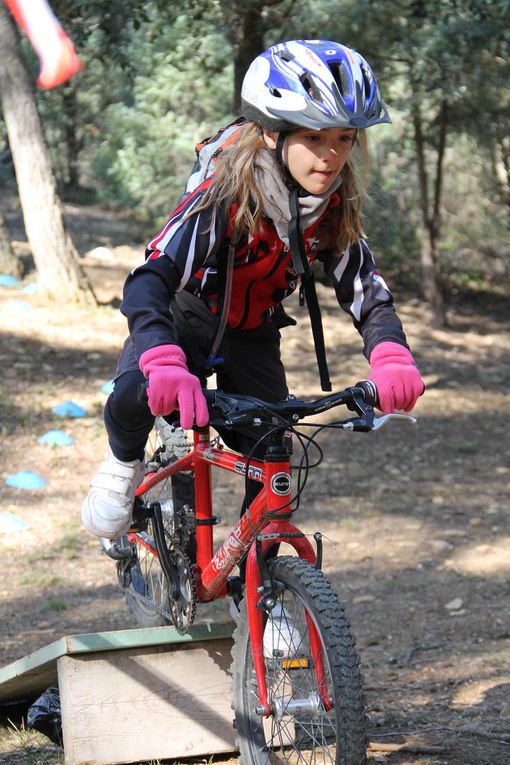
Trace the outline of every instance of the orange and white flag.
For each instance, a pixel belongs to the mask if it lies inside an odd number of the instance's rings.
[[[84,65],[75,52],[73,44],[63,29],[46,0],[4,0],[19,26],[23,29],[39,58],[40,64],[40,72],[36,82],[39,87],[46,89],[51,89],[65,82],[82,69]]]

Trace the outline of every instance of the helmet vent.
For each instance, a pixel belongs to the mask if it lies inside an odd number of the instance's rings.
[[[294,54],[293,54],[287,49],[284,50],[280,52],[279,51],[279,56],[283,61],[288,62],[289,62],[295,58]]]
[[[371,83],[370,78],[367,71],[366,70],[362,65],[361,70],[362,74],[364,83],[364,88],[366,96],[368,97],[371,91],[372,84]]]
[[[282,97],[282,95],[280,91],[277,88],[271,87],[269,89],[270,94],[275,97],[280,98]]]
[[[338,87],[342,96],[344,97],[350,94],[350,87],[349,80],[347,76],[343,66],[339,63],[330,63],[329,67],[333,76],[334,80]]]
[[[300,82],[310,98],[317,101],[322,102],[322,95],[319,89],[313,80],[307,74],[303,74],[300,78]]]

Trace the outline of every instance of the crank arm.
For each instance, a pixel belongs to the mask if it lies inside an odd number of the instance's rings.
[[[154,516],[154,532],[156,547],[161,567],[169,585],[170,595],[173,600],[178,600],[180,593],[180,585],[178,572],[171,559],[165,538],[165,531],[162,516],[161,507],[159,502],[153,502],[150,506]]]

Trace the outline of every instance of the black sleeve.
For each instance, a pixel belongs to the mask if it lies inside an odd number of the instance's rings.
[[[128,325],[138,359],[147,350],[158,345],[178,343],[177,333],[169,306],[176,291],[183,289],[196,272],[207,262],[215,261],[216,256],[224,241],[227,222],[227,216],[224,209],[213,206],[193,215],[193,210],[200,201],[209,181],[194,193],[187,196],[172,214],[163,228],[150,242],[147,249],[145,262],[130,273],[125,282],[121,310],[128,320]]]
[[[349,249],[326,260],[325,265],[326,272],[333,282],[339,304],[350,315],[356,328],[360,333],[364,342],[364,354],[368,360],[373,348],[381,342],[390,341],[408,347],[402,324],[396,313],[392,295],[383,278],[376,270],[374,258],[365,242],[361,241]]]
[[[170,302],[180,282],[179,275],[172,261],[164,256],[153,260],[149,260],[143,265],[135,269],[128,277],[124,286],[123,299],[121,305],[121,312],[127,317],[129,330],[135,346],[136,355],[138,359],[147,349],[160,345],[177,343],[177,336],[172,315],[169,309]]]

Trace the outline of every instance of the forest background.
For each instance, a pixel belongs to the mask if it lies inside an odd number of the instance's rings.
[[[337,39],[359,50],[372,63],[394,123],[370,132],[373,165],[370,203],[365,216],[370,239],[384,269],[428,301],[435,326],[446,323],[445,296],[462,290],[508,290],[510,269],[510,187],[509,86],[510,6],[507,0],[360,0],[348,2],[277,0],[162,2],[56,0],[53,5],[87,67],[60,89],[36,92],[37,108],[51,160],[40,172],[47,176],[53,171],[59,197],[65,200],[97,201],[106,208],[129,210],[144,239],[162,223],[182,191],[192,161],[194,144],[238,114],[240,86],[247,65],[262,49],[279,40],[303,37]],[[5,84],[19,75],[7,70],[6,56],[0,68],[5,126],[0,122],[0,181],[15,187],[13,161],[25,151],[32,176],[42,146],[15,141],[16,124],[28,122],[19,106],[26,83],[15,82],[14,111]],[[58,259],[49,264],[54,245],[44,247],[45,257],[36,258],[42,284],[59,296],[87,290],[83,279],[75,289]],[[21,198],[29,241],[30,219],[53,193],[32,180]],[[38,72],[35,57],[25,40],[21,41],[30,83]],[[38,224],[33,238],[40,242],[45,227]],[[19,159],[18,185],[23,176]]]
[[[337,547],[328,546],[324,567],[344,601],[358,642],[366,684],[372,762],[411,765],[507,765],[510,742],[510,574],[508,425],[510,246],[510,2],[498,0],[229,1],[54,0],[52,4],[85,64],[83,71],[52,92],[34,89],[39,62],[25,38],[17,33],[0,1],[0,275],[16,275],[14,287],[0,286],[0,508],[20,521],[24,530],[0,535],[0,667],[66,635],[134,627],[117,586],[114,571],[80,523],[80,507],[106,443],[101,411],[127,327],[118,309],[125,273],[143,257],[143,247],[177,202],[194,159],[194,145],[238,113],[240,84],[248,63],[264,48],[282,39],[327,37],[357,48],[373,66],[394,123],[371,129],[372,172],[365,224],[378,265],[397,296],[399,312],[428,388],[416,407],[419,429],[399,429],[355,443],[338,441],[336,431],[325,439],[327,458],[310,480],[306,510],[298,521],[322,530]],[[318,285],[334,385],[349,384],[367,374],[367,365],[348,317],[341,315],[330,288]],[[291,391],[304,395],[319,394],[314,355],[308,323],[293,305],[300,322],[282,343]],[[0,726],[0,765],[52,765],[64,762],[62,751],[7,724]],[[48,482],[44,489],[25,490],[7,485],[8,476],[32,467]],[[239,505],[229,483],[217,487],[226,529],[237,518]],[[53,407],[71,399],[86,409],[86,417],[61,420]],[[49,446],[38,440],[49,428],[64,428],[73,446]]]

